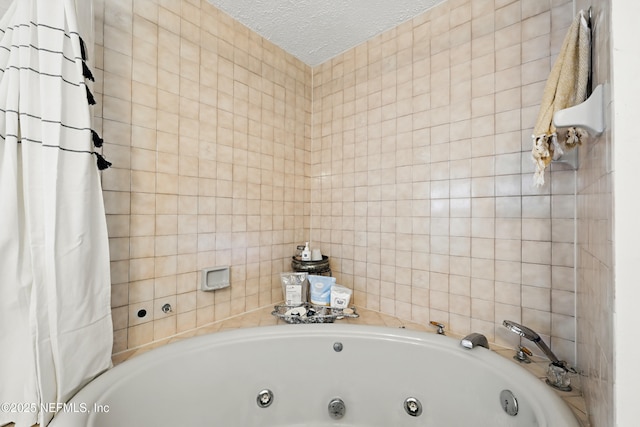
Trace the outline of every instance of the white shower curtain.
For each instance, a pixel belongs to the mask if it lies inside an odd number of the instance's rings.
[[[85,84],[86,71],[73,0],[16,0],[0,21],[0,406],[0,425],[14,421],[17,427],[30,426],[37,422],[43,427],[50,421],[59,404],[66,401],[80,388],[111,365],[112,329],[110,306],[110,280],[107,232],[97,161],[101,167],[108,166],[94,148],[95,133],[91,129],[91,118],[88,100],[91,96]]]

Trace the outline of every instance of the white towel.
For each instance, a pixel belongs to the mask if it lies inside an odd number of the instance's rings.
[[[590,31],[585,11],[581,10],[575,18],[565,38],[560,52],[547,80],[542,99],[538,118],[532,134],[533,142],[532,155],[536,168],[534,176],[534,185],[539,186],[544,185],[544,171],[551,160],[562,154],[562,144],[569,149],[581,143],[587,133],[579,129],[570,128],[564,141],[558,142],[556,129],[552,122],[554,113],[582,102],[586,97],[591,52]]]

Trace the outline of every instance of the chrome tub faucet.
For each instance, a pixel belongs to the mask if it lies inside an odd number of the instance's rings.
[[[479,333],[472,333],[464,337],[461,341],[461,346],[468,349],[472,349],[479,346],[489,349],[488,339],[483,335]]]

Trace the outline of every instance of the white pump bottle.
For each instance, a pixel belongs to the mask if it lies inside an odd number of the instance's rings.
[[[305,242],[305,247],[302,252],[301,255],[301,260],[304,261],[310,261],[311,259],[311,252],[309,248],[309,243],[307,242]]]

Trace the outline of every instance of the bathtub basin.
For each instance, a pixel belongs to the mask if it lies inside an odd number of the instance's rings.
[[[465,349],[453,338],[409,330],[355,325],[322,324],[261,327],[222,332],[188,339],[161,347],[122,363],[91,382],[76,395],[57,413],[50,427],[235,426],[307,426],[443,426],[539,426],[578,427],[579,423],[565,403],[547,386],[524,369],[485,348]],[[509,390],[517,401],[517,416],[510,415],[505,411],[500,397],[503,390]],[[343,418],[334,418],[329,411],[330,401],[340,399],[344,404]],[[416,400],[422,406],[420,415],[410,414],[405,408],[407,398]],[[273,396],[266,408],[259,405],[259,393],[269,390]]]

